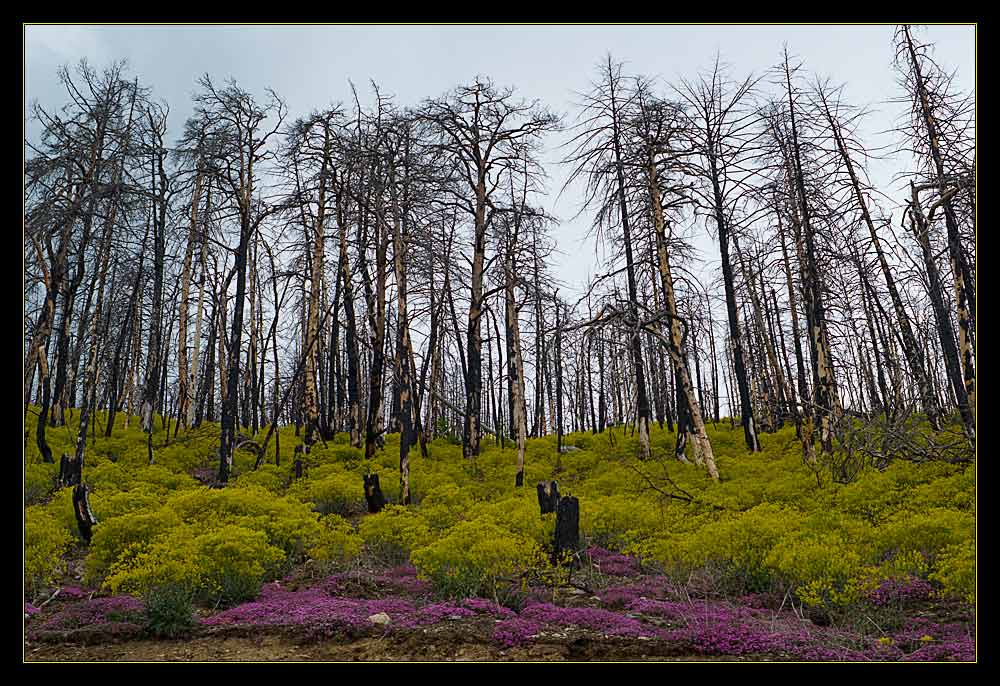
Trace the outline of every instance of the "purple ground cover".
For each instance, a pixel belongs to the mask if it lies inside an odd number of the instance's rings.
[[[929,582],[909,575],[906,579],[891,578],[884,581],[869,594],[869,601],[876,606],[883,606],[895,603],[904,604],[912,601],[925,600],[931,596],[933,589]]]
[[[366,587],[376,588],[383,593],[422,597],[431,595],[432,587],[428,582],[418,579],[415,568],[408,565],[392,568],[383,574],[365,575],[350,572],[331,575],[321,582],[322,588],[332,595],[349,595],[360,585]]]
[[[519,614],[486,599],[421,603],[416,599],[371,599],[336,596],[338,578],[333,577],[312,588],[291,592],[276,584],[267,584],[258,599],[203,620],[208,625],[290,626],[329,632],[340,630],[367,632],[417,628],[452,620],[488,615],[496,621],[490,638],[504,647],[525,645],[543,633],[557,633],[573,627],[609,637],[653,639],[683,645],[694,654],[735,656],[772,654],[805,660],[967,660],[974,656],[972,637],[962,625],[910,622],[897,634],[874,639],[828,627],[819,627],[788,610],[776,611],[765,608],[763,599],[751,597],[745,605],[716,600],[690,600],[663,577],[648,577],[600,591],[597,596],[602,607],[562,607],[531,596]],[[382,611],[390,617],[389,628],[375,627],[367,618]],[[405,570],[396,576],[409,577]]]
[[[88,592],[78,586],[63,586],[60,590],[60,598],[83,598]]]
[[[557,627],[574,626],[587,629],[610,636],[639,637],[653,637],[656,632],[655,628],[630,617],[606,609],[583,607],[561,607],[548,603],[540,603],[527,606],[520,614],[520,617],[537,622],[542,625]]]
[[[113,596],[62,604],[59,610],[36,625],[32,625],[28,633],[29,637],[38,638],[63,634],[82,630],[100,633],[104,635],[138,635],[142,630],[143,601],[131,596]]]
[[[611,576],[634,577],[641,573],[640,562],[635,558],[598,547],[589,547],[587,553],[595,567],[603,574]]]
[[[203,620],[207,626],[235,625],[276,626],[318,630],[324,633],[381,631],[368,619],[382,612],[390,617],[389,628],[410,629],[480,615],[489,615],[500,618],[515,616],[513,612],[485,599],[472,599],[421,604],[399,598],[374,599],[345,597],[331,594],[337,587],[336,580],[328,579],[316,587],[295,591],[286,590],[276,583],[266,584],[257,600],[230,609]]]
[[[646,577],[598,591],[595,606],[563,607],[540,599],[545,593],[530,594],[525,606],[519,613],[485,598],[434,602],[420,585],[418,595],[367,598],[339,594],[350,579],[338,574],[309,587],[293,591],[277,582],[265,584],[256,600],[219,612],[200,621],[206,627],[278,627],[294,629],[313,636],[368,635],[421,628],[459,620],[476,620],[461,630],[478,631],[485,628],[490,639],[504,648],[528,644],[536,640],[550,640],[570,629],[590,632],[611,639],[638,639],[667,642],[693,654],[720,656],[768,655],[800,660],[873,661],[975,660],[973,630],[963,623],[937,623],[921,618],[906,619],[901,628],[886,635],[867,635],[813,624],[790,609],[770,610],[762,597],[739,597],[736,603],[713,599],[692,599],[663,577]],[[30,635],[36,637],[84,630],[124,636],[141,633],[142,600],[126,596],[83,600],[71,591],[54,612],[29,621]],[[913,581],[875,590],[872,600],[924,597],[927,589]],[[381,575],[377,579],[394,579],[411,588],[416,580],[411,568],[400,568]],[[382,612],[390,617],[388,626],[374,624],[369,618]],[[34,616],[39,610],[26,602],[25,613]],[[379,597],[384,590],[377,581]]]

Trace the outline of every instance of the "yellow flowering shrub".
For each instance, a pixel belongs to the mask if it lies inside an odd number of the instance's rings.
[[[764,559],[763,564],[776,577],[790,586],[797,586],[796,595],[806,605],[828,607],[845,605],[859,598],[863,573],[862,558],[843,538],[833,533],[798,532],[781,538]]]
[[[29,597],[55,580],[61,571],[63,566],[61,558],[72,542],[72,537],[55,519],[51,513],[38,506],[26,507],[24,514],[25,520],[24,583]]]
[[[167,535],[172,529],[181,526],[181,518],[174,512],[167,508],[160,508],[153,511],[134,511],[101,521],[94,527],[90,550],[85,561],[85,579],[91,583],[99,583],[113,566],[123,564],[140,554],[160,537]]]
[[[915,551],[921,553],[932,563],[939,553],[949,546],[963,543],[974,538],[975,519],[973,514],[944,508],[934,508],[923,512],[902,511],[892,516],[885,524],[878,528],[876,535],[876,544],[881,555],[886,558],[908,551]]]
[[[546,560],[543,551],[534,540],[514,534],[486,518],[460,522],[447,535],[412,551],[411,559],[421,578],[429,579],[440,592],[450,596],[461,597],[479,594],[496,595],[498,584],[502,582],[518,583],[520,575],[532,570],[545,568]]]
[[[360,523],[359,532],[366,545],[372,552],[394,560],[404,561],[413,549],[425,545],[435,537],[421,515],[413,509],[390,505],[377,514],[367,516]]]
[[[621,495],[581,498],[581,529],[596,545],[616,549],[622,549],[662,531],[663,521],[655,507],[645,507],[634,498]]]
[[[310,558],[316,560],[347,561],[359,555],[364,544],[363,540],[351,524],[341,517],[335,514],[324,515],[320,520],[322,527],[316,541],[307,551]]]
[[[266,577],[275,573],[286,557],[282,550],[268,543],[267,536],[262,532],[235,525],[227,525],[208,531],[196,526],[187,525],[174,528],[134,554],[126,555],[112,566],[103,586],[114,593],[125,592],[140,594],[168,585],[182,587],[207,600],[233,603],[255,597]]]
[[[290,497],[279,497],[259,486],[248,486],[243,488],[208,489],[202,488],[177,493],[166,501],[165,506],[187,523],[198,523],[207,528],[213,528],[223,524],[232,524],[263,532],[271,544],[285,551],[292,561],[299,560],[322,532],[317,515],[306,505]]]
[[[725,575],[749,591],[759,591],[767,589],[771,585],[773,569],[765,563],[771,551],[788,532],[796,530],[803,522],[803,516],[796,510],[765,503],[736,516],[720,517],[717,521],[706,524],[692,534],[682,538],[676,551],[667,551],[674,559],[665,560],[686,569],[708,566],[719,567]]]
[[[58,465],[38,462],[25,464],[24,479],[24,504],[34,504],[41,500],[53,489],[58,471]]]
[[[323,514],[333,513],[347,515],[364,511],[364,488],[362,476],[336,469],[327,471],[326,475],[321,477],[314,473],[308,478],[295,481],[289,489],[289,494],[304,502],[311,503],[317,511]]]
[[[974,541],[969,540],[945,548],[939,556],[937,563],[936,570],[930,575],[930,579],[942,585],[942,595],[959,598],[971,604],[975,603],[976,593],[976,554]]]
[[[232,485],[239,487],[247,487],[254,486],[262,488],[272,493],[278,494],[283,492],[287,486],[288,482],[286,470],[271,464],[263,464],[259,469],[246,471],[238,476]]]

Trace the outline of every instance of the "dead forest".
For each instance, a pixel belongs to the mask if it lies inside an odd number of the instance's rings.
[[[516,486],[522,486],[526,438],[629,424],[647,453],[650,422],[677,428],[676,459],[693,461],[718,478],[704,424],[735,417],[752,452],[781,425],[794,422],[807,461],[846,447],[886,460],[906,451],[906,424],[918,416],[940,431],[957,415],[966,446],[975,447],[975,134],[972,97],[957,91],[909,26],[901,26],[893,37],[900,101],[909,110],[895,133],[899,149],[910,156],[907,196],[892,198],[869,182],[865,164],[874,153],[853,133],[865,109],[842,100],[840,89],[784,54],[770,74],[738,76],[719,63],[696,78],[666,85],[626,71],[608,55],[570,122],[483,77],[413,106],[396,103],[374,84],[357,98],[291,121],[279,93],[250,94],[237,84],[202,77],[180,139],[166,139],[170,108],[124,66],[65,68],[66,105],[58,110],[32,109],[44,132],[28,149],[25,171],[25,415],[44,460],[58,460],[46,443],[46,430],[80,412],[79,439],[67,470],[80,472],[90,430],[110,435],[115,423],[139,414],[145,431],[177,435],[207,420],[220,422],[218,482],[228,481],[235,447],[265,427],[294,423],[301,444],[278,449],[286,460],[341,431],[370,457],[388,432],[400,432],[400,500],[408,502],[408,452],[441,434],[460,437],[465,457],[474,459],[484,439],[518,446]],[[612,247],[613,259],[582,295],[564,291],[547,263],[555,221],[540,205],[547,190],[540,150],[560,130],[571,134],[561,149],[573,183],[584,185],[597,239]],[[713,238],[722,267],[713,279],[698,279],[689,271],[691,227]],[[880,423],[880,445],[857,436],[856,420]],[[104,427],[87,421],[96,407],[110,411]]]

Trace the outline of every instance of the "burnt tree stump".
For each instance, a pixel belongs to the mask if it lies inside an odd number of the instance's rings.
[[[542,515],[556,512],[558,502],[560,498],[556,481],[546,481],[538,482],[537,487],[538,500],[540,509]]]
[[[97,524],[97,520],[90,506],[88,490],[87,486],[82,484],[77,484],[73,490],[72,499],[74,511],[77,521],[80,533],[85,542],[89,544],[91,540],[93,526]]]
[[[303,463],[301,459],[296,459],[294,463],[294,468],[295,478],[298,479],[302,478],[303,470]]]
[[[573,496],[568,496],[559,499],[557,509],[553,551],[553,562],[558,564],[567,553],[574,556],[580,547],[579,526],[579,500]]]
[[[378,474],[370,474],[364,476],[364,491],[368,509],[368,512],[374,514],[379,512],[385,507],[386,502],[380,487]]]
[[[75,486],[81,483],[82,473],[82,461],[69,457],[63,452],[60,462],[60,469],[58,479],[59,486]]]

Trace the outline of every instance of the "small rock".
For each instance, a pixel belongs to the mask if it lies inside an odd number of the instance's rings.
[[[387,613],[381,612],[370,616],[369,615],[368,619],[371,623],[377,626],[387,626],[391,623],[391,619]]]

